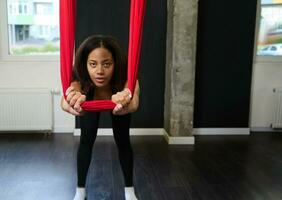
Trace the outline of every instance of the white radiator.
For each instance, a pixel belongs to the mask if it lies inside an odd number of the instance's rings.
[[[20,89],[12,88],[0,88],[0,131],[27,131],[31,130],[36,131],[48,131],[52,130],[53,124],[52,109],[53,111],[52,94],[50,89],[40,88],[24,88]]]
[[[274,113],[273,117],[272,128],[282,128],[282,88],[275,88],[273,89],[274,95]]]

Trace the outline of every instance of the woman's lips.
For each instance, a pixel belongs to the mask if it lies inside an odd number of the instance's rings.
[[[105,80],[105,78],[95,78],[96,82],[101,83],[103,83]]]

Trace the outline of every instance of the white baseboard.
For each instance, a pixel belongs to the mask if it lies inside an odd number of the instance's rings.
[[[163,128],[163,134],[166,140],[169,145],[185,145],[189,144],[190,145],[195,144],[195,137],[193,136],[169,136],[169,135]]]
[[[193,135],[249,135],[250,133],[250,128],[194,128],[193,131]]]
[[[130,135],[139,136],[155,136],[157,135],[164,136],[169,145],[186,144],[193,144],[195,143],[194,136],[183,136],[175,137],[169,136],[167,132],[162,128],[149,128],[145,129],[139,128],[131,128],[130,131]],[[98,131],[97,135],[100,136],[113,136],[113,133],[111,128],[99,128]],[[81,130],[79,129],[74,129],[74,136],[80,136],[81,132]]]
[[[282,129],[274,129],[270,127],[251,127],[250,131],[251,130],[253,132],[282,132]]]
[[[74,131],[74,127],[72,126],[57,126],[53,128],[52,132],[55,133],[73,133]]]

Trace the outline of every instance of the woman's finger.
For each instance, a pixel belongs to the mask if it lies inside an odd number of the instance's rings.
[[[115,107],[112,112],[114,114],[118,113],[117,112],[117,108]]]
[[[124,91],[126,91],[128,96],[131,98],[132,98],[132,96],[131,92],[129,88],[125,88]]]
[[[120,96],[118,99],[118,102],[121,103],[125,101],[125,97],[124,96]]]
[[[129,104],[129,103],[131,99],[131,98],[128,92],[124,92],[120,98],[119,101],[122,105],[126,105]]]
[[[117,104],[113,110],[115,112],[119,112],[122,108],[123,106],[121,104]]]
[[[85,95],[81,95],[77,100],[74,106],[74,109],[79,112],[81,112],[82,111],[81,104],[83,102],[86,100],[86,96]]]
[[[78,99],[81,97],[81,93],[80,92],[76,92],[76,93],[72,98],[69,103],[71,107],[72,106],[73,107]]]
[[[66,99],[69,104],[70,101],[76,93],[75,91],[71,91],[71,93],[70,91],[66,98]]]
[[[68,87],[65,93],[65,94],[67,97],[69,93],[75,89],[71,86],[69,87]]]
[[[129,96],[125,97],[126,106],[127,105],[131,102],[131,98],[132,97]]]
[[[68,112],[71,114],[76,115],[74,116],[79,116],[81,114],[75,110],[71,107],[70,108]]]
[[[124,106],[120,109],[114,109],[113,112],[114,115],[124,115],[129,113],[128,107],[126,106]]]

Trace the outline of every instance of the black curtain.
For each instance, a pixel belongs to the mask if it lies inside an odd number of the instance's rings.
[[[167,14],[166,10],[167,0],[158,0],[150,1],[148,0],[146,9],[141,57],[140,69],[139,73],[140,77],[139,79],[141,89],[139,110],[132,115],[132,128],[163,128],[163,115],[165,78],[166,32],[166,18]],[[128,45],[129,19],[129,12],[130,0],[77,0],[76,39],[76,48],[88,36],[94,34],[103,34],[112,35],[118,38],[122,43],[125,50],[127,51]],[[109,113],[102,113],[100,120],[100,127],[106,128],[111,127],[111,121]],[[79,122],[79,118],[76,118],[76,128],[80,127]]]
[[[223,0],[199,0],[198,23],[197,45],[196,68],[195,95],[194,120],[194,128],[213,127],[228,127],[232,128],[241,127],[249,127],[249,116],[252,70],[254,43],[256,12],[256,0],[239,0],[228,3]]]

